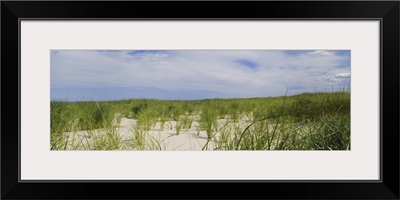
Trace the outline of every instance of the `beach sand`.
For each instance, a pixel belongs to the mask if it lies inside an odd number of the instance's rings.
[[[183,151],[188,150],[196,151],[207,150],[214,150],[215,146],[214,138],[208,141],[206,131],[197,131],[199,125],[197,121],[193,121],[191,128],[187,130],[181,128],[179,135],[177,135],[175,127],[177,121],[166,121],[162,131],[160,127],[161,123],[157,122],[150,130],[141,132],[145,136],[144,145],[140,148],[134,148],[137,140],[135,136],[135,128],[137,125],[137,119],[121,118],[120,124],[109,130],[100,129],[92,130],[83,130],[72,132],[68,132],[64,133],[64,138],[67,138],[68,142],[67,150],[84,150],[97,149],[92,147],[100,144],[102,139],[109,138],[110,135],[119,141],[119,148],[115,150],[163,150],[168,151],[179,150]],[[226,123],[226,119],[219,119],[217,123],[222,124]],[[219,133],[217,132],[215,136],[218,137]]]

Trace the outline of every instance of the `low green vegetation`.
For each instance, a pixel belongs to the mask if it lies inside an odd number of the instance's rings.
[[[52,150],[162,150],[166,148],[163,144],[164,140],[151,136],[149,132],[163,131],[171,133],[171,137],[180,137],[184,134],[200,135],[205,133],[204,149],[210,149],[207,145],[213,144],[211,149],[215,150],[350,150],[350,92],[336,92],[334,93],[308,93],[291,96],[264,98],[232,99],[208,99],[188,101],[168,100],[137,99],[103,102],[74,102],[54,101],[50,103],[51,114],[50,119],[50,142]],[[135,120],[135,124],[127,133],[119,133],[118,128],[123,118]]]

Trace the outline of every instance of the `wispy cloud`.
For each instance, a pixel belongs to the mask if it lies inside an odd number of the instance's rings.
[[[306,50],[284,51],[256,50],[252,51],[244,50],[224,51],[216,50],[204,51],[184,50],[180,51],[146,50],[118,51],[119,50],[81,51],[58,50],[51,53],[51,99],[66,98],[67,93],[70,100],[79,100],[84,95],[89,98],[94,98],[101,100],[127,98],[148,98],[183,99],[246,97],[269,96],[283,95],[288,87],[293,92],[323,90],[327,88],[344,86],[350,82],[350,51],[334,51],[318,50],[314,51]]]
[[[313,55],[328,56],[333,54],[333,53],[332,51],[320,50],[316,50],[311,52],[308,54]]]
[[[340,74],[336,74],[335,77],[338,78],[350,78],[350,73],[338,73]]]

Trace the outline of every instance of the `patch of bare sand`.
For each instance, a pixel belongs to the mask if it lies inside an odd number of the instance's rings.
[[[158,122],[148,131],[144,131],[143,133],[145,140],[143,147],[139,148],[141,150],[164,150],[168,151],[177,150],[191,150],[195,151],[208,150],[213,150],[215,146],[215,140],[210,140],[207,145],[207,135],[205,131],[197,131],[198,126],[198,122],[193,122],[192,126],[189,130],[181,129],[178,136],[175,128],[177,121],[166,121],[162,130],[160,126],[162,124]],[[97,149],[102,147],[104,141],[109,141],[110,137],[119,141],[119,150],[135,150],[137,146],[135,134],[135,129],[137,125],[137,120],[125,118],[121,118],[120,125],[108,130],[101,129],[70,132],[64,134],[64,137],[68,138],[68,150],[80,150]]]

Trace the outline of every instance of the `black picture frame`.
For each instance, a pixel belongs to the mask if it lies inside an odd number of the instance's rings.
[[[400,3],[396,1],[296,1],[260,1],[244,2],[238,1],[200,2],[178,1],[173,2],[161,1],[114,1],[62,1],[58,2],[48,1],[1,1],[1,75],[2,104],[1,125],[1,199],[183,199],[206,199],[210,198],[227,199],[251,199],[255,198],[268,199],[399,199],[399,13]],[[237,19],[334,19],[338,20],[359,19],[377,19],[381,20],[381,139],[381,181],[333,181],[329,182],[319,181],[135,181],[113,181],[101,182],[95,181],[21,182],[19,175],[19,141],[21,104],[19,53],[20,52],[19,31],[20,19],[71,19],[75,20],[86,19],[169,19],[190,20]],[[173,192],[178,189],[186,192],[182,193]]]

